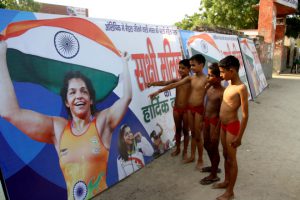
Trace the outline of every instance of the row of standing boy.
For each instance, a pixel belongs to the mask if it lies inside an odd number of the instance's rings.
[[[218,63],[214,63],[209,66],[207,76],[202,72],[206,62],[205,56],[200,54],[196,54],[189,59],[184,59],[179,62],[179,73],[182,79],[176,79],[168,81],[163,81],[148,83],[148,87],[155,86],[165,86],[152,93],[148,97],[153,98],[160,93],[171,89],[176,88],[176,93],[175,104],[173,110],[173,115],[176,128],[175,138],[176,144],[176,150],[170,155],[175,156],[180,154],[180,148],[181,134],[183,131],[184,139],[184,146],[182,154],[183,162],[188,163],[194,162],[197,148],[198,152],[198,159],[196,168],[203,172],[211,172],[208,176],[200,180],[201,185],[208,185],[214,183],[212,188],[217,189],[227,189],[221,196],[217,197],[218,200],[226,200],[234,198],[234,187],[237,177],[238,169],[236,153],[237,153],[237,148],[241,145],[241,141],[248,121],[248,95],[247,88],[240,79],[238,74],[240,65],[239,60],[233,56],[227,56]],[[221,171],[218,167],[220,162],[220,157],[218,148],[220,139],[223,147],[225,178],[223,182],[217,182],[221,180],[216,174]],[[203,167],[203,145],[207,152],[211,163],[211,167]],[[189,130],[192,137],[191,146],[191,156],[186,155],[189,142]],[[229,84],[225,89],[221,83],[222,80],[227,80]],[[239,120],[238,113],[240,107],[242,111],[241,121]],[[188,74],[192,69],[193,75]]]

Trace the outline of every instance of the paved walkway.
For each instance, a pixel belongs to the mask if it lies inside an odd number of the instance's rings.
[[[299,129],[300,109],[300,75],[287,75],[289,74],[275,77],[268,81],[269,87],[254,101],[250,101],[249,108],[250,113],[248,125],[240,148],[238,153],[239,171],[235,192],[236,199],[243,200],[300,200],[300,133]],[[198,183],[200,179],[207,175],[194,169],[196,163],[190,164],[182,164],[180,157],[171,158],[170,154],[171,150],[151,163],[143,169],[99,195],[93,200],[194,200],[212,200],[224,192],[221,190],[214,190],[209,186],[203,186]],[[206,152],[204,157],[205,165],[209,164]],[[221,166],[223,170],[223,159],[221,159]],[[223,173],[220,175],[223,180]]]
[[[4,193],[2,189],[2,185],[0,181],[0,200],[5,199]]]

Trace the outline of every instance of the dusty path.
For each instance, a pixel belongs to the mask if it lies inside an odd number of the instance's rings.
[[[250,115],[247,129],[238,153],[239,169],[239,173],[235,190],[236,195],[235,199],[246,200],[300,200],[300,132],[299,128],[300,120],[300,75],[294,76],[287,75],[278,77],[268,80],[270,86],[254,101],[249,103]],[[93,200],[206,200],[214,200],[223,190],[214,190],[209,186],[202,186],[197,182],[207,174],[194,170],[195,164],[182,164],[179,156],[175,158],[170,156],[171,150],[159,158],[143,169],[99,195]],[[204,158],[205,164],[208,164],[208,158],[206,152]],[[221,167],[223,170],[223,159],[221,159]],[[223,172],[220,176],[223,178]]]

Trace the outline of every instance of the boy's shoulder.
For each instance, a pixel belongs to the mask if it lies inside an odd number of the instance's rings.
[[[245,90],[247,91],[247,88],[245,84],[241,83],[241,84],[230,85],[225,88],[224,90],[228,91],[226,92],[235,93],[239,93]]]
[[[202,80],[204,79],[207,80],[207,77],[204,73],[200,75],[193,74],[195,75],[190,76],[192,80],[193,79],[197,79]]]
[[[242,91],[245,90],[247,90],[247,88],[245,84],[243,83],[242,83],[238,85],[238,89]]]

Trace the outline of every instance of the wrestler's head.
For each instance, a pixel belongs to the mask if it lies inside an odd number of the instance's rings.
[[[220,75],[223,80],[231,80],[233,76],[234,76],[238,75],[240,64],[239,60],[234,56],[230,55],[222,59],[219,63],[219,65]]]
[[[191,70],[195,73],[202,72],[203,69],[205,65],[206,61],[205,57],[201,54],[198,54],[194,55],[189,59],[191,67]]]
[[[65,75],[63,83],[63,86],[61,90],[61,95],[62,99],[66,106],[68,113],[70,117],[76,116],[80,118],[86,118],[88,114],[89,116],[95,113],[95,104],[94,106],[95,99],[95,91],[91,82],[88,78],[78,71],[70,71]]]
[[[184,59],[179,62],[179,67],[178,71],[181,77],[182,78],[183,78],[189,75],[190,70],[191,66],[188,59]]]
[[[214,62],[216,63],[212,63],[208,68],[208,72],[207,77],[208,81],[210,84],[214,84],[221,81],[220,72],[219,68],[218,63]]]
[[[119,136],[118,143],[118,147],[120,155],[124,160],[128,160],[128,150],[134,150],[134,136],[130,128],[127,124],[125,124],[121,126]]]

